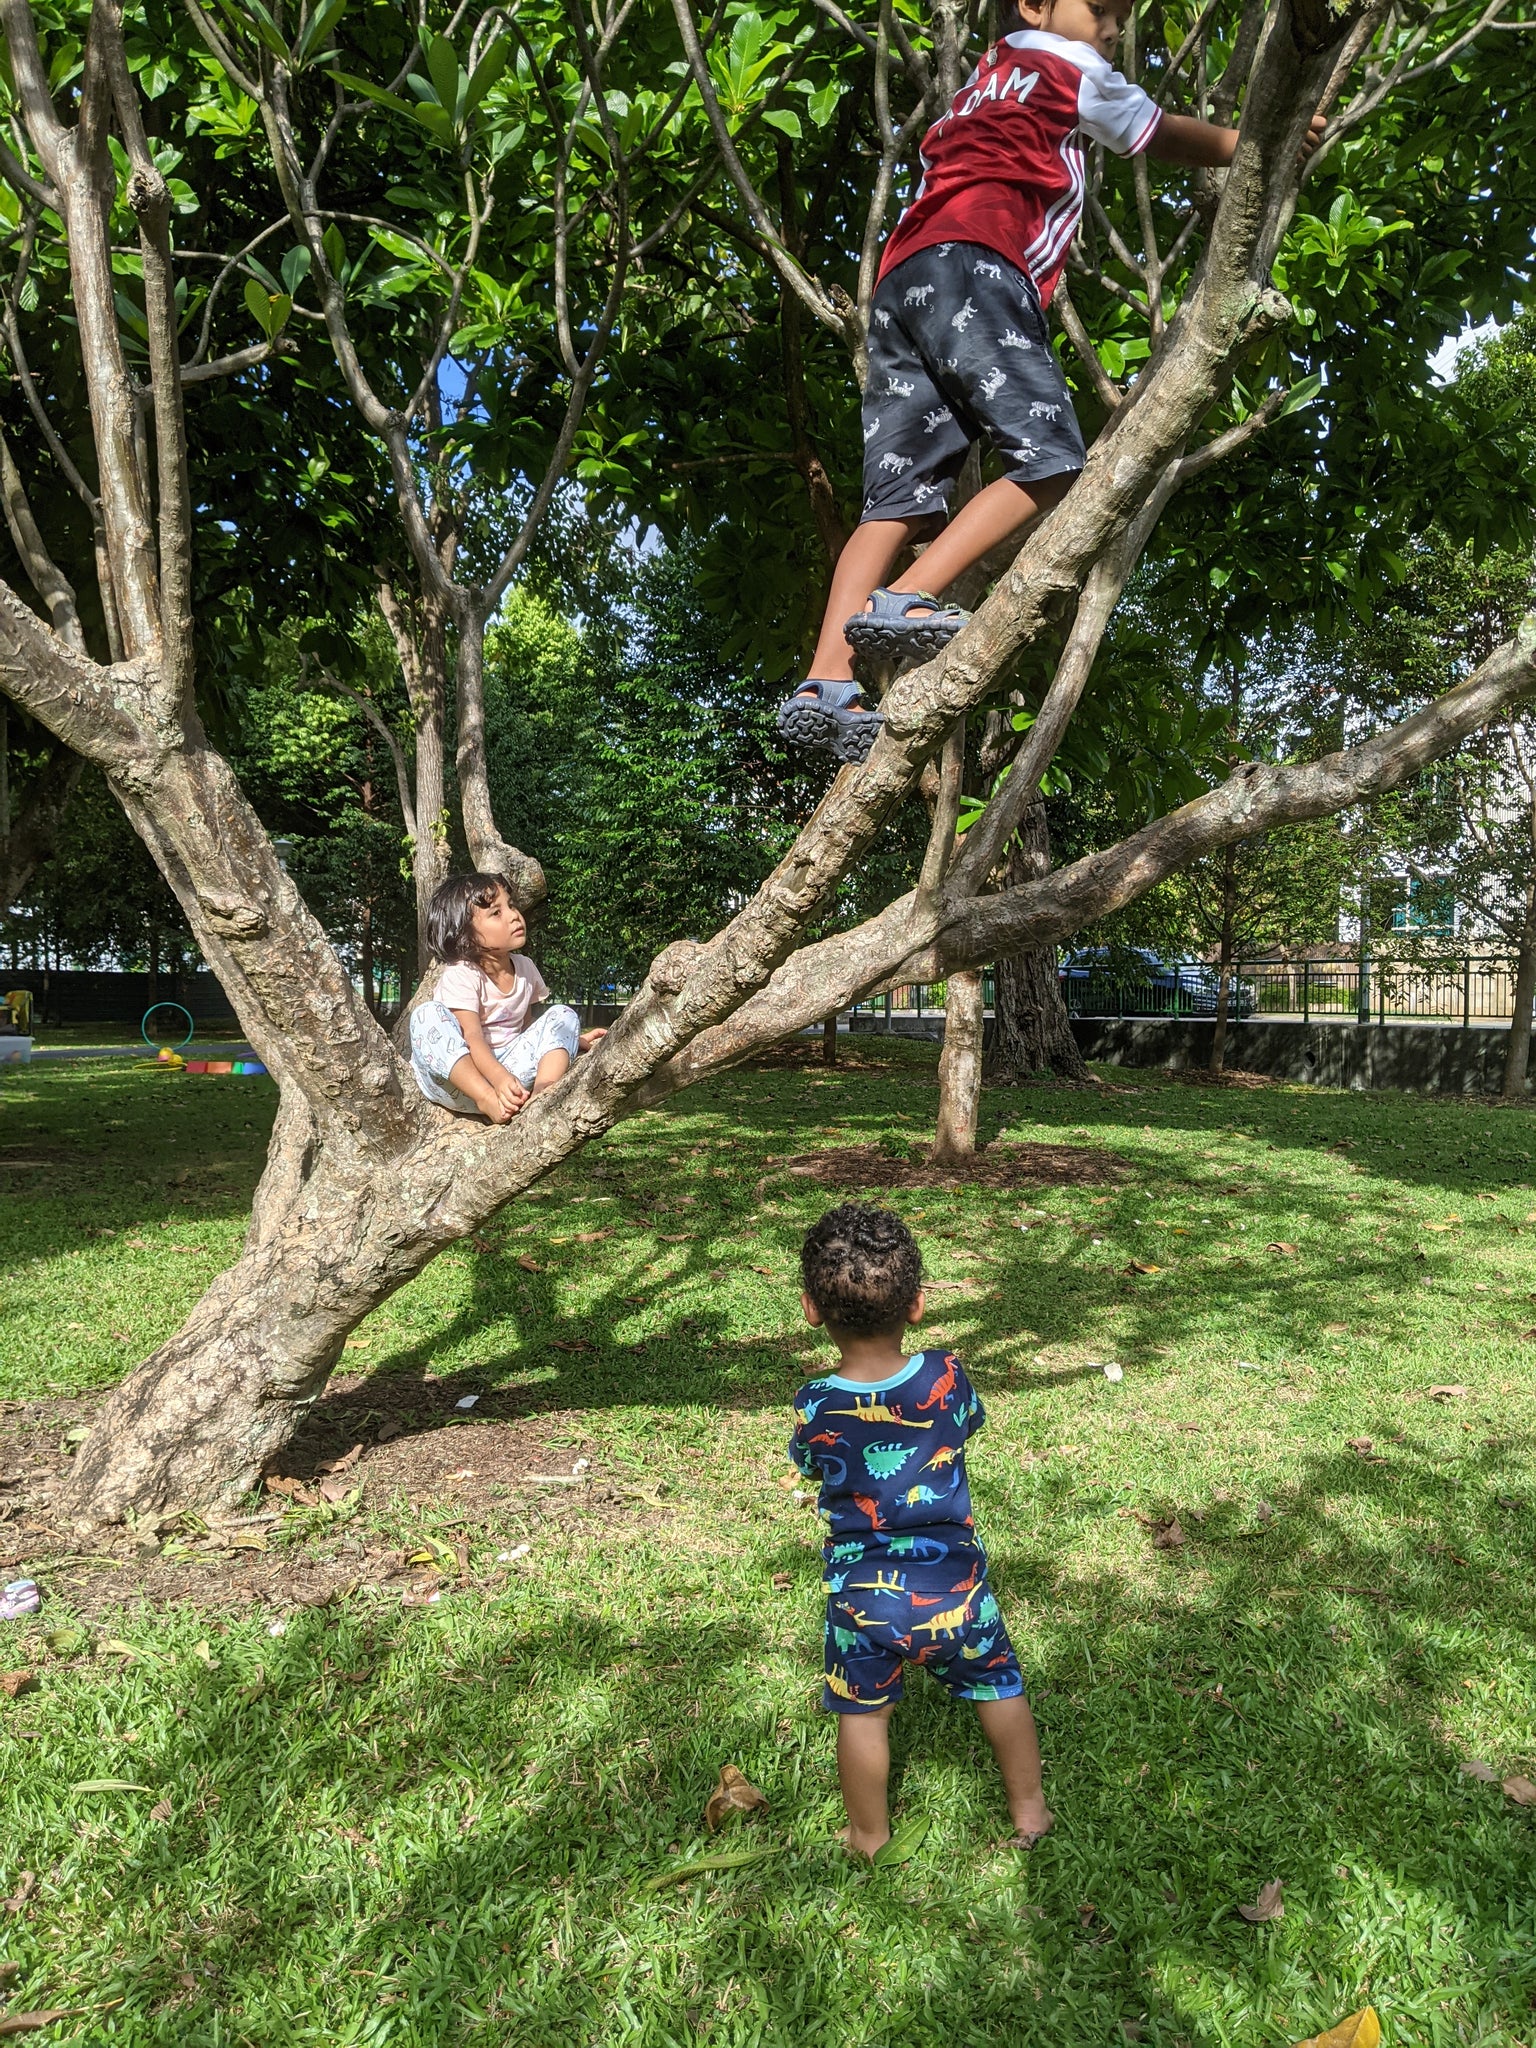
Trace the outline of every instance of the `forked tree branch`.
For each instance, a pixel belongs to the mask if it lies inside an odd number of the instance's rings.
[[[924,920],[914,890],[862,926],[801,949],[781,965],[764,987],[726,1021],[702,1033],[635,1092],[625,1111],[642,1110],[839,1009],[905,983],[933,980],[1020,951],[1053,944],[1134,901],[1171,874],[1235,841],[1328,815],[1388,793],[1536,687],[1536,620],[1534,615],[1471,676],[1428,706],[1358,746],[1309,763],[1247,764],[1222,785],[1127,839],[1029,883],[983,897],[966,894],[958,867],[942,899]]]

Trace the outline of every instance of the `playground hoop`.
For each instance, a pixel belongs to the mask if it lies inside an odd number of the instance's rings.
[[[189,1043],[195,1034],[195,1023],[189,1011],[178,1003],[166,1001],[151,1005],[145,1012],[141,1020],[141,1036],[147,1045],[154,1046],[157,1042],[152,1039],[148,1030],[148,1023],[151,1016],[161,1009],[176,1010],[186,1019],[187,1028],[185,1036],[178,1042],[177,1050]]]

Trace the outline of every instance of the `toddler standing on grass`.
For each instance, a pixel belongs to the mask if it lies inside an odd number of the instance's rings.
[[[1053,1817],[1043,1798],[1038,1742],[1018,1663],[986,1576],[986,1559],[971,1513],[963,1447],[985,1421],[981,1403],[953,1352],[906,1351],[905,1334],[924,1311],[921,1254],[905,1224],[891,1212],[852,1202],[831,1210],[809,1231],[802,1248],[802,1307],[808,1323],[825,1331],[840,1355],[836,1371],[813,1379],[797,1393],[789,1457],[804,1476],[821,1481],[819,1511],[827,1525],[824,1709],[839,1715],[837,1755],[850,1850],[869,1858],[888,1840],[889,1720],[902,1691],[904,1665],[923,1665],[952,1697],[971,1701],[1001,1769],[1018,1847],[1030,1847],[1050,1829]]]
[[[411,1015],[412,1068],[418,1085],[427,1099],[460,1113],[477,1111],[496,1123],[507,1123],[534,1094],[553,1086],[568,1070],[573,1057],[607,1035],[600,1028],[582,1033],[577,1012],[565,1005],[544,1005],[550,991],[535,963],[519,950],[527,938],[527,924],[500,876],[474,873],[449,876],[435,891],[428,912],[428,941],[435,956],[445,963],[433,998],[421,1003]]]

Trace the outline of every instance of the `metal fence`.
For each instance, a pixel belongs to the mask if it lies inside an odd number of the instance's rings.
[[[1228,1014],[1231,1020],[1409,1022],[1449,1026],[1509,1023],[1513,1006],[1513,973],[1507,961],[1461,954],[1416,962],[1385,958],[1241,962],[1234,967]],[[1217,1008],[1218,978],[1210,963],[1193,959],[1162,964],[1067,961],[1059,969],[1063,997],[1071,1015],[1087,1017],[1213,1018]],[[946,982],[904,985],[854,1006],[851,1015],[891,1025],[942,1017],[946,1008]],[[983,973],[984,1008],[991,1014],[995,999],[995,976]],[[607,989],[594,999],[622,1005],[631,992]]]
[[[1379,958],[1241,962],[1234,966],[1228,1013],[1233,1023],[1249,1018],[1283,1021],[1337,1020],[1370,1023],[1406,1021],[1458,1026],[1509,1022],[1513,1007],[1513,974],[1507,961],[1457,955],[1416,962]],[[1059,973],[1068,1012],[1085,1017],[1214,1018],[1218,994],[1217,974],[1208,962],[1189,960],[1150,966],[1063,962]],[[944,982],[903,987],[856,1007],[858,1013],[897,1021],[944,1013]],[[994,977],[984,976],[984,1006],[993,1009]]]

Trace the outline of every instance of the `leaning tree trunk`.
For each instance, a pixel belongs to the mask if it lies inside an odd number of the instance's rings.
[[[1526,884],[1524,913],[1517,962],[1511,1019],[1502,1080],[1502,1094],[1507,1099],[1523,1099],[1527,1091],[1527,1077],[1532,1030],[1532,1010],[1536,995],[1536,875]]]
[[[951,974],[947,980],[945,1031],[939,1066],[939,1107],[935,1140],[930,1157],[934,1164],[960,1164],[974,1156],[982,1080],[984,1017],[982,974],[976,969]]]
[[[998,958],[995,967],[994,1039],[987,1063],[987,1080],[999,1084],[1017,1084],[1050,1074],[1074,1083],[1089,1083],[1093,1077],[1077,1045],[1061,989],[1055,942]],[[1006,878],[1008,887],[1035,881],[1049,874],[1052,860],[1044,801],[1037,801],[1028,809],[1009,853]]]
[[[1066,502],[1036,528],[960,643],[893,687],[882,737],[864,768],[841,774],[761,890],[706,943],[669,946],[600,1048],[499,1130],[427,1106],[287,876],[228,766],[206,744],[194,707],[192,498],[187,480],[168,191],[142,129],[114,0],[94,0],[73,128],[62,124],[26,0],[0,0],[12,80],[68,241],[75,342],[85,377],[122,655],[109,669],[74,651],[0,580],[0,687],[76,751],[98,764],[185,910],[192,932],[280,1089],[279,1117],[244,1252],[170,1340],[111,1397],[71,1479],[69,1511],[89,1522],[229,1499],[287,1439],[362,1314],[575,1150],[630,1113],[885,986],[965,975],[1011,948],[1048,946],[1240,835],[1337,811],[1397,786],[1536,685],[1536,633],[1524,630],[1441,698],[1361,746],[1314,763],[1248,764],[1225,785],[1058,875],[989,894],[954,865],[857,929],[803,943],[946,735],[992,695],[1010,662],[1054,633],[1064,606],[1154,493],[1244,355],[1271,331],[1281,310],[1267,276],[1295,200],[1297,144],[1335,69],[1334,45],[1352,18],[1297,0],[1270,13],[1246,93],[1243,128],[1194,289]],[[290,204],[355,401],[390,448],[400,497],[414,507],[409,421],[366,390],[289,130],[262,100]],[[143,454],[145,415],[124,357],[116,306],[109,117],[114,106],[132,167],[126,198],[139,217],[157,467],[152,481]],[[528,524],[487,595],[456,588],[459,704],[477,691],[483,619],[527,547]],[[477,810],[465,825],[474,853],[530,866]],[[483,725],[458,756],[483,794]],[[724,146],[731,138],[714,98],[705,101]]]

